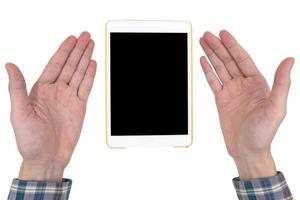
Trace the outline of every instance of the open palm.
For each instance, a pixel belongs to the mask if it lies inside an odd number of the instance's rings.
[[[228,31],[220,31],[220,38],[207,31],[200,40],[201,45],[212,65],[215,71],[215,73],[205,57],[201,57],[200,61],[207,80],[215,96],[222,130],[227,149],[229,153],[233,158],[237,158],[254,154],[258,155],[270,151],[271,142],[279,126],[285,115],[286,111],[287,98],[290,84],[290,73],[294,60],[290,58],[285,59],[279,66],[276,73],[272,90],[271,91],[265,79],[259,71],[251,58],[245,50],[241,47],[233,36]]]
[[[55,54],[50,60],[39,79],[34,85],[28,96],[24,79],[20,71],[14,64],[6,64],[10,80],[10,91],[12,107],[11,118],[17,142],[18,148],[23,158],[23,162],[20,174],[27,168],[33,168],[29,170],[47,169],[44,173],[54,179],[60,179],[64,169],[69,162],[80,135],[85,114],[87,101],[93,82],[96,70],[96,62],[91,59],[94,46],[94,42],[90,39],[89,33],[83,32],[79,38],[72,36],[68,37],[61,45]]]

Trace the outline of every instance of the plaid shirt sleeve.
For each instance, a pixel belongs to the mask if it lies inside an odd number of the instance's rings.
[[[233,181],[234,186],[236,190],[237,194],[239,200],[292,200],[293,198],[286,181],[284,175],[280,172],[278,172],[275,176],[266,178],[249,180],[247,181],[242,181],[238,178],[234,178]]]
[[[16,179],[14,179],[11,186],[10,192],[8,198],[8,200],[67,200],[69,197],[70,189],[71,191],[72,180],[68,179],[63,179],[62,182],[55,182],[33,181],[27,181]]]

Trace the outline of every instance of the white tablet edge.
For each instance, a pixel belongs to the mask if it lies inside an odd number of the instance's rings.
[[[190,22],[186,21],[164,21],[156,20],[158,21],[126,20],[115,20],[106,22],[106,41],[105,39],[106,46],[105,55],[106,53],[105,82],[105,91],[106,99],[105,97],[106,127],[106,142],[109,147],[114,148],[137,147],[141,146],[145,147],[150,146],[163,146],[184,147],[188,147],[192,145],[193,139],[193,95],[192,50],[192,26]],[[188,35],[188,116],[188,135],[164,135],[154,136],[156,135],[148,136],[111,136],[110,121],[110,93],[109,95],[110,87],[110,63],[109,59],[110,55],[110,44],[109,44],[111,32],[146,32],[187,33]]]

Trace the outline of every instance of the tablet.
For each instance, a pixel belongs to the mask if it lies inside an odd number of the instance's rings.
[[[106,25],[106,118],[106,135],[108,146],[117,148],[141,146],[162,146],[187,147],[191,145],[192,141],[192,57],[191,46],[192,28],[190,22],[180,21],[109,21]]]

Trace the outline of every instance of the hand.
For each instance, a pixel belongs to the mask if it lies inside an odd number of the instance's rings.
[[[215,96],[221,127],[228,152],[235,162],[241,179],[248,179],[272,176],[276,174],[276,168],[271,153],[271,144],[278,128],[286,114],[287,99],[290,85],[290,72],[294,62],[294,58],[287,58],[280,64],[275,75],[274,83],[271,91],[266,81],[247,52],[241,47],[233,36],[228,31],[220,31],[220,39],[208,31],[200,39],[200,43],[215,71],[213,71],[211,66],[205,57],[201,57],[200,62],[208,82]]]
[[[39,78],[28,95],[24,78],[21,72],[15,65],[8,63],[6,67],[9,77],[9,89],[11,100],[11,120],[13,127],[19,152],[22,155],[23,159],[19,175],[19,179],[33,180],[61,181],[63,174],[65,168],[69,162],[80,135],[86,110],[87,102],[93,83],[96,71],[96,62],[91,59],[94,47],[94,42],[90,38],[90,34],[84,31],[78,39],[73,36],[68,37],[60,46],[58,50],[50,60]]]

